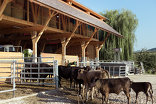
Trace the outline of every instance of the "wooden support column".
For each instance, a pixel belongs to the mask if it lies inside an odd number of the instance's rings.
[[[82,57],[80,58],[82,58],[81,61],[83,62],[87,61],[85,59],[85,42],[84,41],[82,42],[81,43]],[[82,65],[85,66],[85,63]]]
[[[88,41],[87,43],[86,41],[85,48],[86,50],[86,48],[89,44],[90,42],[93,38],[97,31],[96,27],[95,29]]]
[[[47,28],[47,26],[49,23],[52,17],[56,15],[57,13],[53,11],[52,14],[50,10],[49,9],[49,16],[45,24],[39,33],[37,35],[37,33],[35,30],[32,34],[32,38],[33,50],[33,54],[34,58],[37,57],[37,44],[43,33]],[[34,59],[34,62],[37,62],[37,59]]]
[[[69,42],[74,35],[75,32],[80,24],[77,20],[76,23],[76,24],[74,28],[74,29],[70,35],[69,38],[64,38],[61,40],[62,48],[62,65],[65,65],[65,60],[66,52],[66,48]]]
[[[65,57],[66,55],[66,39],[64,37],[61,41],[62,47],[62,65],[65,65],[66,63]]]
[[[91,36],[87,42],[83,41],[81,44],[82,56],[82,60],[80,61],[84,62],[86,61],[85,58],[85,51],[90,42],[97,31],[96,27],[95,29]],[[85,64],[84,65],[85,67]]]
[[[99,52],[108,38],[108,37],[110,34],[109,32],[103,42],[99,45],[98,45],[94,48],[96,48],[96,59],[99,60]]]
[[[33,31],[31,34],[32,43],[33,47],[33,62],[37,62],[37,57],[36,59],[37,55],[37,40],[36,42],[37,31]]]
[[[19,40],[18,42],[17,40],[16,46],[20,46],[21,42],[21,40]],[[17,47],[17,52],[19,52],[20,51],[21,53],[21,48]],[[19,51],[19,49],[20,49],[20,50]]]
[[[95,47],[96,51],[96,60],[99,60],[99,50],[100,52],[99,46],[97,46]]]
[[[0,8],[0,20],[2,20],[2,15],[8,3],[12,1],[13,0],[4,0]]]

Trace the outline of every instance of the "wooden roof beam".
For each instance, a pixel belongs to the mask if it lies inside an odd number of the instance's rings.
[[[70,37],[66,40],[65,45],[66,47],[67,45],[71,39],[74,35],[75,31],[76,31],[80,24],[80,22],[78,21],[76,21],[76,24],[71,34],[70,33]]]
[[[96,27],[94,30],[94,31],[88,41],[85,45],[85,49],[87,47],[90,42],[93,38],[97,31]]]
[[[106,41],[110,35],[110,33],[108,33],[106,37],[99,47],[99,51],[101,49]]]
[[[52,17],[56,16],[57,14],[58,13],[54,11],[51,13],[50,9],[49,12],[49,18],[47,20],[45,24],[39,33],[36,39],[37,43],[38,41],[42,35],[45,30],[47,29],[47,25],[48,25]]]
[[[4,0],[0,8],[0,20],[2,20],[2,15],[8,3],[12,1],[13,0]]]

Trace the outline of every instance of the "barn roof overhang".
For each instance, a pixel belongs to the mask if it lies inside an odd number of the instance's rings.
[[[50,9],[57,11],[59,13],[66,15],[79,21],[90,25],[98,28],[107,32],[115,35],[119,37],[123,37],[122,35],[115,30],[110,26],[104,22],[105,21],[99,19],[84,12],[83,12],[80,10],[62,1],[58,0],[30,0],[30,1],[38,4],[42,6],[48,7]]]

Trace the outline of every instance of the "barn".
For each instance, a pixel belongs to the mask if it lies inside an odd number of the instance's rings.
[[[6,45],[21,46],[23,50],[29,48],[33,50],[33,57],[41,56],[42,53],[44,53],[44,56],[53,56],[52,54],[61,58],[60,64],[65,65],[65,60],[71,56],[77,56],[84,61],[86,56],[89,59],[99,58],[99,51],[109,35],[115,35],[119,37],[123,37],[118,32],[104,22],[108,19],[91,10],[79,3],[73,0],[0,0],[0,45]],[[99,41],[99,30],[109,33],[108,34],[104,41]],[[16,52],[20,52],[19,46],[16,50]],[[36,61],[38,60],[33,60]]]

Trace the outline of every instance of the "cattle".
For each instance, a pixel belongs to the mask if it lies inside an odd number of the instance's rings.
[[[81,91],[81,84],[84,82],[81,80],[77,79],[78,73],[78,69],[79,71],[80,67],[76,67],[64,66],[60,66],[62,65],[58,66],[59,80],[59,85],[61,88],[61,83],[60,83],[62,78],[66,79],[70,79],[70,87],[71,89],[73,80],[77,83],[79,84],[79,95]]]
[[[95,87],[102,95],[102,104],[104,104],[104,100],[106,104],[108,103],[108,101],[109,93],[113,93],[118,94],[122,91],[124,91],[125,95],[126,95],[128,100],[128,104],[130,104],[130,96],[131,86],[131,82],[129,78],[112,78],[108,79],[99,79],[92,83],[91,86],[91,87],[95,86]]]
[[[86,88],[86,100],[88,100],[89,88],[91,88],[92,92],[92,96],[91,97],[93,100],[93,96],[94,90],[93,92],[94,88],[92,87],[90,87],[90,85],[94,80],[102,78],[103,79],[105,78],[109,78],[109,74],[104,71],[98,70],[89,70],[89,71],[82,69],[80,69],[78,73],[77,79],[82,79]],[[83,96],[84,98],[84,94],[83,92]]]
[[[44,73],[51,73],[52,74],[53,73],[53,69],[52,66],[49,65],[45,63],[36,64],[38,63],[34,63],[30,64],[25,64],[25,70],[23,70],[21,71],[27,73],[25,74],[25,78],[30,78],[30,79],[33,78],[45,78],[50,74],[41,74]],[[39,83],[42,81],[44,84],[44,79],[39,79]],[[32,79],[34,81],[38,79]],[[23,77],[24,77],[23,73],[22,76]],[[36,73],[40,72],[39,73],[39,74]],[[28,79],[25,80],[27,81]]]
[[[60,83],[62,78],[66,79],[70,79],[70,89],[71,87],[73,78],[72,75],[72,71],[70,66],[60,66],[62,65],[58,66],[59,82],[59,87],[61,87],[61,83]]]
[[[153,94],[152,86],[150,82],[132,82],[131,87],[136,94],[136,104],[137,102],[137,98],[140,91],[141,93],[141,91],[145,93],[146,95],[146,104],[147,104],[149,95],[149,93],[152,100],[152,104],[153,104],[153,98],[152,94]]]

